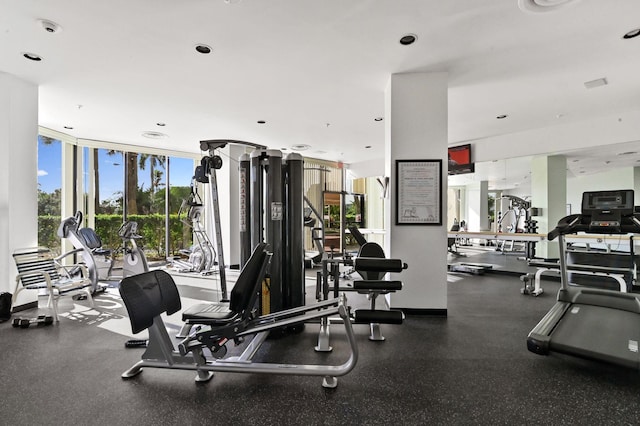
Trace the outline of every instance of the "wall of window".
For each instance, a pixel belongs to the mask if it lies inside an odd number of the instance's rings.
[[[38,138],[38,244],[52,249],[56,254],[60,254],[60,240],[56,233],[61,220],[62,178],[62,142],[58,139],[49,136],[39,135]]]
[[[41,127],[38,140],[39,224],[39,244],[52,248],[58,252],[69,250],[68,244],[61,244],[57,229],[62,219],[80,210],[85,218],[81,225],[94,228],[103,242],[103,246],[115,249],[123,245],[117,231],[125,220],[138,221],[138,232],[143,238],[139,241],[149,259],[163,259],[192,244],[191,231],[180,220],[178,213],[183,200],[189,196],[191,179],[197,155],[175,153],[97,141],[77,139]]]

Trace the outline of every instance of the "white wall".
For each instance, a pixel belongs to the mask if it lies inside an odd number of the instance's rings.
[[[0,292],[7,291],[13,292],[16,272],[11,256],[15,249],[37,245],[37,146],[38,124],[38,87],[8,74],[0,73],[0,149],[2,153],[0,157],[0,278]],[[17,302],[17,306],[35,300],[34,292],[27,292]]]
[[[634,169],[630,167],[628,168],[619,168],[596,174],[584,175],[573,177],[567,179],[567,203],[571,205],[571,209],[572,213],[580,213],[581,209],[582,194],[586,191],[614,190],[625,189],[634,189]],[[635,194],[635,204],[640,206],[640,194]]]

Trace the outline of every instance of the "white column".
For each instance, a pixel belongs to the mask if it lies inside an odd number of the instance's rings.
[[[484,231],[489,230],[488,205],[488,181],[481,181],[473,184],[467,185],[466,189],[467,199],[467,204],[466,215],[463,213],[459,219],[460,221],[465,220],[467,224],[467,229],[471,231]]]
[[[566,215],[567,208],[566,185],[566,160],[565,156],[549,156],[533,157],[531,165],[531,179],[532,207],[542,208],[542,214],[534,218],[538,221],[538,233],[547,233],[555,227],[559,220]],[[556,241],[538,243],[536,247],[536,256],[546,258],[556,258],[559,254],[558,246]]]
[[[11,256],[15,249],[37,245],[37,146],[38,124],[38,87],[21,80],[14,76],[0,72],[0,149],[2,153],[0,159],[0,292],[14,292],[16,270]],[[34,292],[23,292],[15,305],[22,305],[36,300]]]
[[[229,144],[222,150],[223,167],[217,171],[218,191],[221,221],[222,236],[225,259],[225,263],[227,267],[240,264],[240,247],[239,182],[238,159],[245,150],[242,146]],[[212,237],[216,234],[212,228],[208,233]]]
[[[640,167],[634,167],[633,170],[633,181],[634,197],[634,201],[635,205],[640,205]]]
[[[385,93],[385,174],[391,178],[390,197],[385,200],[385,227],[387,234],[385,241],[386,257],[403,259],[410,267],[396,277],[404,282],[404,289],[391,297],[391,305],[396,308],[402,308],[412,313],[433,313],[446,314],[447,302],[447,235],[446,231],[447,179],[447,138],[448,90],[446,73],[409,73],[392,75]],[[433,160],[442,160],[441,180],[442,184],[442,226],[396,225],[396,160]]]

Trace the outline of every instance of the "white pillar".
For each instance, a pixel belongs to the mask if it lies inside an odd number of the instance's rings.
[[[633,181],[634,197],[634,201],[635,205],[640,205],[640,167],[634,167],[633,170]]]
[[[446,231],[447,171],[448,90],[446,73],[409,73],[392,75],[385,93],[385,175],[391,178],[390,197],[385,200],[385,227],[387,234],[385,241],[385,250],[387,257],[403,259],[410,267],[396,277],[404,282],[404,289],[392,295],[390,304],[396,308],[402,308],[411,313],[422,314],[446,314],[447,304],[447,235]],[[396,160],[442,160],[442,166],[440,179],[442,186],[441,215],[442,225],[396,225]]]
[[[468,185],[466,186],[467,204],[466,215],[462,214],[459,220],[465,220],[467,224],[467,229],[471,231],[485,231],[489,230],[488,203],[488,181],[480,181],[480,182]]]
[[[567,208],[566,187],[566,160],[565,156],[549,156],[533,157],[531,165],[531,179],[532,207],[542,208],[542,214],[535,218],[538,222],[538,233],[547,233],[555,227],[560,219],[566,215]],[[556,241],[538,243],[536,247],[536,256],[546,258],[557,258],[559,254],[558,246]]]
[[[0,72],[0,149],[2,153],[0,159],[0,292],[13,292],[17,273],[11,256],[15,249],[37,245],[37,146],[38,124],[38,87],[21,80],[14,76]],[[15,306],[36,301],[35,292],[23,292]]]
[[[240,262],[240,246],[239,183],[238,157],[245,152],[244,147],[237,145],[229,144],[222,149],[223,167],[217,171],[218,192],[220,211],[223,246],[226,267],[239,266]],[[211,229],[209,235],[213,237],[216,233]]]

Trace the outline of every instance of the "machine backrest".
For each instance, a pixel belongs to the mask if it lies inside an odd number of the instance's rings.
[[[351,234],[358,244],[360,246],[364,246],[367,242],[367,240],[356,226],[350,226],[348,228]]]
[[[260,243],[255,248],[242,270],[231,292],[229,309],[233,312],[240,314],[247,319],[257,300],[262,282],[266,272],[267,267],[270,261],[270,255],[267,251],[267,243]]]
[[[23,274],[21,282],[24,287],[29,286],[37,286],[47,284],[43,272],[47,273],[53,282],[59,279],[58,270],[52,253],[49,248],[38,247],[34,248],[16,250],[13,255],[18,273]]]
[[[102,248],[102,242],[100,238],[96,232],[91,228],[82,228],[78,230],[78,233],[85,243],[88,248],[92,250],[98,248]]]
[[[386,257],[384,251],[380,245],[376,243],[372,242],[367,242],[359,249],[358,257],[384,258]],[[385,273],[365,271],[360,271],[356,270],[365,280],[381,280]]]
[[[134,334],[149,328],[154,323],[154,318],[166,312],[169,316],[181,309],[181,303],[177,287],[172,277],[167,272],[160,270],[155,270],[124,278],[120,284],[120,293],[128,312],[131,324],[132,330]]]

